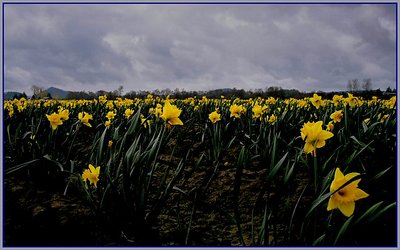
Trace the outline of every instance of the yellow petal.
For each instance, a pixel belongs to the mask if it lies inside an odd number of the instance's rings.
[[[179,117],[182,111],[183,110],[179,110],[176,106],[172,106],[173,108],[171,111],[171,115],[174,117]]]
[[[89,168],[91,173],[95,173],[96,169],[95,168],[92,164],[89,164]]]
[[[344,177],[344,176],[342,172],[341,172],[339,168],[336,168],[335,172],[335,176],[334,179],[336,180],[345,178]]]
[[[84,181],[86,181],[90,176],[90,172],[87,168],[86,171],[85,169],[82,175],[83,182]]]
[[[357,200],[368,197],[370,195],[368,194],[362,190],[358,188],[354,190],[355,198],[356,196],[355,200]]]
[[[98,176],[100,173],[100,166],[96,167],[96,168],[92,165],[90,166],[89,167],[91,172],[94,176]]]
[[[322,130],[318,136],[318,139],[321,140],[326,140],[332,137],[333,137],[334,134],[328,131]]]
[[[349,217],[354,213],[355,207],[355,202],[348,202],[344,203],[339,204],[338,209],[339,207],[339,209],[345,216]]]
[[[346,173],[345,178],[347,181],[355,177],[356,176],[360,175],[360,173],[353,172],[348,174],[347,175]],[[358,186],[358,184],[361,180],[362,179],[357,179],[359,180],[356,180],[350,183],[349,186],[356,187]]]
[[[177,117],[173,117],[175,118],[171,118],[168,122],[170,123],[168,124],[175,125],[183,125],[183,122]]]
[[[317,121],[319,122],[316,122],[314,126],[317,126],[322,128],[322,123],[324,122],[321,121]]]
[[[320,148],[324,146],[326,145],[324,144],[326,144],[324,140],[318,140],[315,146],[316,148]]]
[[[327,211],[331,211],[330,210],[338,208],[338,206],[339,204],[334,200],[332,196],[331,196],[328,203],[327,210]]]
[[[314,149],[313,145],[310,143],[306,143],[304,147],[304,151],[306,154],[311,153]]]

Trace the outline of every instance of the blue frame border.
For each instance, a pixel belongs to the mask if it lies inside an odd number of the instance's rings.
[[[398,77],[399,66],[398,62],[399,56],[398,46],[399,42],[398,37],[399,32],[398,27],[399,15],[398,17],[399,1],[387,1],[371,2],[369,1],[359,2],[296,2],[292,1],[280,2],[271,1],[271,2],[264,1],[256,2],[252,1],[246,2],[235,2],[217,1],[213,2],[205,1],[184,2],[176,1],[171,2],[155,1],[142,1],[134,2],[130,1],[124,2],[125,1],[107,2],[87,2],[89,1],[81,2],[77,1],[63,2],[23,2],[3,1],[1,6],[2,16],[2,59],[1,63],[2,69],[2,80],[1,87],[2,91],[1,98],[2,98],[0,106],[3,111],[4,104],[4,85],[5,79],[4,54],[5,46],[4,41],[5,15],[5,6],[8,5],[71,5],[102,5],[143,4],[176,5],[188,4],[191,5],[266,5],[301,5],[323,5],[327,4],[336,5],[375,4],[373,5],[385,5],[392,4],[396,6],[396,93],[397,100],[396,103],[396,124],[398,125],[399,118],[398,120],[399,113],[398,108],[400,107],[398,97],[400,92],[398,86],[399,86]],[[1,217],[2,219],[1,224],[2,226],[1,243],[2,249],[4,246],[4,224],[3,226],[4,212],[3,208],[4,200],[3,192],[4,182],[4,162],[2,159],[1,164],[2,170],[0,175],[2,184],[1,189]],[[399,183],[400,179],[399,172],[400,161],[399,157],[400,153],[399,142],[398,136],[400,132],[400,127],[397,125],[397,146],[396,144],[397,152],[397,166],[396,170],[398,179],[397,184],[397,197],[399,197]],[[2,112],[2,121],[0,125],[1,129],[1,134],[0,138],[3,139],[4,133],[3,120],[4,122],[4,112]],[[399,213],[397,213],[397,229],[396,236],[399,232]],[[1,147],[1,154],[4,155],[4,142]],[[396,204],[397,211],[399,212],[399,198]],[[38,249],[43,248],[55,248],[53,247],[34,247]],[[399,240],[396,247],[400,247]],[[194,248],[192,247],[182,247],[185,248]],[[236,247],[227,247],[231,249]],[[298,249],[303,247],[294,247]],[[104,249],[108,247],[100,247]],[[169,247],[161,247],[164,248],[171,248]]]

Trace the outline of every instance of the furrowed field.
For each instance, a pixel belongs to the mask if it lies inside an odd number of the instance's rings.
[[[106,95],[93,100],[22,100],[4,101],[4,246],[288,246],[397,246],[396,96],[386,100],[375,98],[366,100],[351,94],[323,99],[315,93],[312,97],[301,99],[224,99],[191,98],[180,100],[149,96],[144,99],[125,99],[107,100]]]

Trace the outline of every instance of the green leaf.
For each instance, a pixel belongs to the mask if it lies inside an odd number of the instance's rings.
[[[287,152],[278,162],[270,171],[267,177],[267,180],[271,180],[277,173],[280,169],[287,156],[289,152]]]
[[[379,207],[383,202],[384,201],[381,201],[377,203],[372,206],[361,216],[356,220],[354,224],[356,224],[360,222],[369,217],[373,216]]]
[[[380,172],[370,179],[370,181],[374,181],[380,178],[392,168],[392,166],[391,166],[386,169]]]
[[[331,193],[327,193],[323,195],[318,197],[312,204],[311,208],[310,208],[305,217],[306,218],[308,218],[312,212],[317,207],[328,198],[331,196]]]
[[[45,155],[42,157],[56,165],[60,168],[61,171],[64,171],[64,169],[61,163],[59,163],[59,162],[52,159],[51,159],[49,155]]]
[[[360,145],[364,145],[362,149],[354,151],[352,155],[347,159],[346,163],[347,165],[349,164],[361,154],[365,149],[369,147],[369,145],[370,145],[374,142],[373,140],[367,144],[361,143],[359,141]],[[353,137],[355,138],[353,135],[351,138]],[[371,151],[373,151],[372,148]],[[357,140],[356,138],[355,140]]]
[[[97,150],[97,161],[100,162],[102,161],[102,157],[103,151],[104,142],[107,130],[109,129],[105,128],[100,138],[99,137],[99,142]]]
[[[287,184],[289,180],[293,173],[295,165],[296,165],[296,161],[295,160],[289,169],[287,168],[284,178],[283,182],[285,186]],[[288,165],[289,167],[289,163],[288,161]]]
[[[363,131],[364,133],[368,131],[368,126],[364,123],[366,122],[361,122],[361,123],[363,127]]]
[[[4,173],[5,174],[7,175],[17,171],[23,169],[32,165],[34,165],[32,164],[39,161],[42,159],[36,159],[29,161],[15,166],[5,170]]]
[[[326,234],[323,234],[315,240],[312,244],[312,246],[317,246],[321,244],[325,240]]]
[[[382,215],[388,210],[394,207],[396,207],[396,202],[394,202],[390,204],[386,206],[386,207],[379,211],[374,214],[373,215],[373,216],[367,221],[372,222]]]
[[[336,245],[340,239],[347,231],[350,225],[350,223],[354,217],[355,216],[352,216],[346,220],[339,231],[336,237],[333,245]]]

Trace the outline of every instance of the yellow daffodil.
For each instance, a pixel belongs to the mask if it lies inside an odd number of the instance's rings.
[[[306,106],[307,104],[308,103],[304,100],[299,100],[297,103],[297,107],[302,108]]]
[[[46,114],[46,116],[49,121],[52,128],[52,130],[58,129],[57,128],[58,126],[63,124],[62,119],[61,121],[61,116],[58,114],[54,112],[53,114],[49,115]]]
[[[124,115],[126,119],[129,119],[132,115],[134,112],[134,110],[132,110],[128,108],[128,109],[125,110]]]
[[[257,119],[261,118],[262,112],[263,112],[263,108],[257,103],[253,106],[252,110],[253,114],[253,119]]]
[[[269,97],[266,101],[266,103],[270,105],[274,105],[277,101],[274,97]]]
[[[365,120],[364,118],[364,122],[367,126],[370,122],[370,118],[366,118]]]
[[[396,96],[391,97],[388,101],[387,99],[384,103],[384,104],[386,107],[392,109],[396,107]]]
[[[343,110],[338,110],[340,111],[336,111],[330,115],[330,117],[333,121],[335,123],[340,122],[343,117]]]
[[[85,125],[89,127],[93,127],[92,126],[88,121],[93,119],[92,115],[89,114],[85,112],[80,112],[78,115],[78,119]]]
[[[213,123],[215,123],[221,120],[221,115],[216,111],[215,111],[209,114],[209,120]]]
[[[306,122],[308,123],[304,123],[302,128],[300,129],[301,135],[301,137],[304,141],[306,137],[309,132],[308,132],[312,127],[314,123],[315,122]]]
[[[175,105],[171,105],[169,101],[167,100],[166,100],[163,108],[163,112],[161,116],[161,118],[165,121],[166,121],[171,125],[183,125],[183,122],[179,119],[180,113],[181,115],[181,110],[178,109]]]
[[[231,105],[230,110],[230,117],[240,118],[241,114],[245,112],[245,110],[242,105],[238,105],[235,104]]]
[[[91,185],[92,184],[96,187],[97,187],[97,183],[99,179],[100,170],[100,166],[96,167],[96,168],[91,164],[90,163],[88,169],[85,169],[82,175],[82,178],[85,183],[88,179]]]
[[[105,126],[108,128],[110,128],[111,122],[112,121],[108,120],[105,122]]]
[[[157,118],[161,116],[163,112],[162,107],[162,105],[161,104],[157,104],[155,109],[154,114]]]
[[[304,124],[302,129],[301,130],[301,136],[303,140],[305,140],[304,152],[307,154],[311,152],[314,157],[316,154],[316,149],[318,148],[322,148],[326,143],[325,141],[330,138],[333,137],[333,133],[330,132],[322,129],[322,121],[317,121],[319,122],[309,122]]]
[[[380,113],[378,116],[378,121],[379,119],[381,123],[383,123],[389,118],[389,114],[386,114],[382,116]]]
[[[12,117],[14,113],[14,107],[12,103],[11,102],[8,102],[4,103],[4,109],[7,109],[8,111],[9,118],[10,117]]]
[[[273,114],[269,117],[268,122],[272,125],[274,125],[277,121],[277,117]]]
[[[317,94],[314,93],[312,98],[310,98],[312,104],[318,109],[319,109],[322,104],[323,106],[323,102],[322,97]]]
[[[113,142],[114,141],[110,140],[108,142],[108,147],[111,148],[113,144]]]
[[[114,105],[113,101],[107,101],[106,104],[106,108],[110,110],[114,109]]]
[[[107,102],[107,96],[105,95],[101,96],[98,97],[100,103],[103,104],[106,102]]]
[[[145,117],[141,114],[140,116],[141,120],[141,123],[146,129],[151,123],[152,122],[148,119],[144,118]]]
[[[338,106],[341,102],[343,98],[343,96],[341,95],[334,95],[332,99],[333,102],[335,106]]]
[[[69,110],[65,109],[61,109],[58,114],[60,115],[60,119],[63,121],[65,121],[69,119]]]
[[[111,111],[109,111],[106,116],[107,119],[111,121],[112,120],[115,118],[116,114],[115,112]]]
[[[330,121],[326,126],[326,130],[328,131],[332,131],[334,129],[334,125],[332,121]]]
[[[357,105],[359,101],[359,99],[351,94],[352,93],[348,93],[348,97],[346,98],[345,99],[346,103],[348,103],[350,107],[353,107]]]
[[[328,211],[338,208],[344,216],[350,217],[354,213],[355,207],[355,201],[370,196],[365,192],[358,188],[358,184],[362,179],[357,179],[344,187],[330,197],[327,208]],[[339,168],[336,168],[335,173],[334,179],[331,184],[330,188],[330,192],[332,193],[339,189],[341,186],[354,177],[360,174],[355,172],[345,175],[341,172]]]

